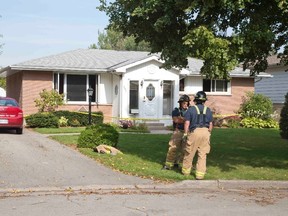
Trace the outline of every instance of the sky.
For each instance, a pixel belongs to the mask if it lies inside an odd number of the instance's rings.
[[[98,31],[103,32],[108,23],[108,18],[104,12],[100,12],[95,8],[100,5],[98,0],[6,0],[1,2],[0,18],[0,42],[4,46],[0,50],[0,67],[4,67],[25,61],[82,48],[88,48],[92,43],[97,43]]]

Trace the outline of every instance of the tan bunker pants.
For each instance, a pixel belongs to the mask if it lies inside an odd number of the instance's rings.
[[[185,150],[184,151],[184,157],[183,162],[182,173],[185,175],[190,175],[192,167],[192,162],[196,152],[197,152],[198,157],[196,167],[196,179],[203,179],[206,171],[206,157],[207,155],[210,151],[210,135],[211,135],[207,128],[197,128],[192,132],[188,133],[187,141]]]

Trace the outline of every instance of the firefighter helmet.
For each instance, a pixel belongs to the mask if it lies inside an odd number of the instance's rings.
[[[194,102],[205,102],[207,99],[206,93],[204,91],[201,91],[197,92],[194,98]]]
[[[178,103],[184,102],[188,102],[189,104],[190,100],[190,97],[187,95],[185,94],[183,95],[179,98]]]

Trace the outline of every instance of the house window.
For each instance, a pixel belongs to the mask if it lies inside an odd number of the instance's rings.
[[[179,80],[179,91],[184,91],[185,83],[185,78],[183,78]]]
[[[204,79],[203,82],[203,91],[208,92],[228,92],[229,81],[223,80],[216,80]]]
[[[85,75],[67,75],[67,90],[66,97],[68,101],[86,101],[87,89],[87,76]]]
[[[130,88],[129,101],[129,105],[130,107],[129,108],[131,114],[131,110],[138,110],[139,108],[139,81],[130,81]]]
[[[150,102],[151,101],[155,98],[155,87],[150,83],[146,88],[146,96]]]
[[[92,102],[95,102],[97,97],[96,97],[98,92],[97,91],[98,75],[73,75],[69,74],[55,73],[53,77],[54,77],[54,89],[58,91],[60,94],[64,94],[67,101],[70,102],[87,102],[88,100],[88,94],[87,89],[91,86],[94,90],[92,98]]]
[[[171,111],[173,108],[173,82],[171,81],[164,81],[163,86],[163,115],[171,115]]]
[[[55,73],[54,76],[54,89],[58,91],[59,94],[63,94],[64,92],[64,74],[60,73],[62,74],[58,73]]]

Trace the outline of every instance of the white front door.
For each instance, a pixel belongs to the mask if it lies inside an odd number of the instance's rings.
[[[140,103],[141,117],[144,118],[155,119],[159,118],[162,113],[162,107],[160,102],[162,101],[162,89],[160,86],[160,81],[158,80],[143,80],[143,85],[141,89]]]

